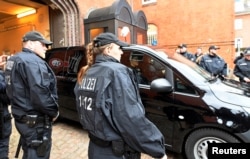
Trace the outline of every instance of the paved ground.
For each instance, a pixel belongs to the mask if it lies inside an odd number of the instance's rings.
[[[53,127],[53,131],[52,135],[53,143],[51,155],[51,159],[87,159],[87,151],[89,139],[88,140],[87,133],[81,128],[80,124],[70,121],[66,120],[62,120],[55,123]],[[14,159],[15,153],[19,138],[19,136],[16,130],[14,125],[13,124],[13,129],[10,141],[10,148],[9,155],[10,159]],[[179,155],[168,153],[168,159],[181,159],[183,158]],[[152,157],[143,154],[141,159],[152,159]],[[22,150],[19,155],[19,159],[21,159],[22,155]]]

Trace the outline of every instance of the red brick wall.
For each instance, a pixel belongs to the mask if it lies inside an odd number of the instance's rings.
[[[235,37],[238,38],[242,38],[243,40],[243,45],[244,49],[246,47],[250,47],[250,26],[249,28],[250,24],[250,15],[249,13],[247,14],[242,15],[238,15],[234,18],[238,19],[242,19],[242,29],[236,30],[235,31]]]
[[[175,47],[180,43],[187,43],[189,52],[195,52],[197,46],[203,46],[203,51],[207,51],[209,45],[217,45],[221,48],[218,52],[220,56],[224,58],[231,68],[233,67],[233,61],[235,54],[234,46],[233,42],[235,37],[234,32],[234,0],[221,0],[217,1],[213,0],[212,1],[200,0],[159,0],[154,4],[142,6],[141,0],[133,0],[133,10],[143,10],[146,16],[149,23],[155,24],[158,28],[158,46],[164,47],[170,50],[170,51],[174,51]]]
[[[231,68],[233,67],[233,61],[235,54],[234,46],[233,42],[235,37],[234,32],[234,0],[218,0],[220,1],[212,0],[209,1],[205,0],[159,0],[154,4],[142,5],[142,0],[127,0],[133,11],[143,10],[147,18],[148,23],[155,24],[158,28],[158,46],[166,48],[170,51],[174,51],[175,47],[180,43],[187,43],[189,52],[195,52],[197,46],[203,46],[203,51],[207,51],[209,45],[217,45],[221,48],[217,53],[224,58]],[[84,18],[90,9],[98,7],[98,8],[111,5],[115,0],[98,1],[100,0],[85,1],[77,0],[81,11],[82,18]]]

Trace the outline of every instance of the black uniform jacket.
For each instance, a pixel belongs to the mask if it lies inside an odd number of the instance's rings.
[[[183,52],[185,53],[180,53],[181,55],[194,62],[195,62],[196,58],[194,54],[187,52]]]
[[[4,75],[4,73],[1,69],[0,72],[0,102],[5,106],[7,106],[9,103],[10,105],[9,100],[6,94],[6,85]]]
[[[241,58],[243,59],[238,60],[236,63],[234,70],[234,75],[238,77],[239,78],[241,82],[243,82],[243,78],[245,77],[250,78],[250,61],[245,59],[246,58]]]
[[[78,111],[82,125],[86,129],[93,135],[106,141],[123,140],[132,148],[140,152],[146,153],[154,157],[161,157],[165,154],[164,139],[161,133],[154,124],[149,121],[145,116],[145,111],[139,94],[137,82],[135,84],[135,77],[133,74],[132,70],[118,62],[117,60],[111,57],[102,55],[98,55],[96,59],[96,63],[88,70],[80,85],[76,83],[75,92]]]
[[[206,70],[214,76],[221,75],[227,76],[227,63],[223,60],[225,59],[223,59],[217,55],[212,56],[208,54],[204,55],[203,55],[200,62],[200,66]]]
[[[58,105],[57,100],[58,100],[56,84],[56,79],[54,74],[52,70],[44,60],[40,58],[40,57],[30,50],[24,48],[21,52],[13,56],[11,56],[7,62],[5,74],[5,80],[7,84],[7,89],[6,87],[7,94],[10,99],[11,103],[12,114],[18,116],[22,116],[28,114],[47,115],[53,118],[57,116],[58,110]]]

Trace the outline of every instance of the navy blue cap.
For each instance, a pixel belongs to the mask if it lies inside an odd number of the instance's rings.
[[[30,40],[31,41],[39,41],[45,44],[50,45],[52,44],[52,42],[45,39],[42,35],[42,34],[36,31],[31,31],[27,33],[23,36],[22,41],[25,42]]]
[[[112,43],[114,43],[122,47],[129,46],[128,44],[119,40],[114,34],[109,32],[104,32],[106,33],[102,33],[97,36],[94,40],[94,46],[97,47],[106,45]]]
[[[187,45],[185,44],[182,44],[178,45],[178,48],[183,48],[183,47],[187,48]]]
[[[211,46],[210,46],[208,50],[215,49],[213,50],[221,49],[217,46],[213,45]]]
[[[250,55],[250,47],[248,48],[244,51],[244,55]]]

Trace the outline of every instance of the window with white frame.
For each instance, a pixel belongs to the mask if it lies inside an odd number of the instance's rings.
[[[235,19],[235,30],[239,30],[243,28],[243,20],[241,19]]]
[[[147,39],[148,46],[149,45],[156,46],[158,42],[157,36],[158,32],[158,29],[156,25],[152,24],[148,24]]]
[[[240,12],[244,11],[244,1],[242,0],[235,0],[235,6],[234,4],[235,8],[235,12]]]
[[[142,0],[142,4],[144,5],[147,4],[154,3],[158,0]]]
[[[234,4],[235,8],[235,12],[249,12],[250,6],[250,0],[235,0],[235,6]]]

